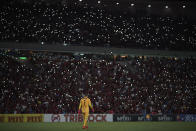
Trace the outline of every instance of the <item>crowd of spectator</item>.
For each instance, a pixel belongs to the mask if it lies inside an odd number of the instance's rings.
[[[91,46],[101,46],[124,47],[134,48],[155,49],[184,50],[196,50],[196,20],[182,16],[158,16],[132,15],[130,11],[118,10],[110,10],[106,8],[98,8],[100,7],[84,4],[80,4],[76,3],[76,5],[72,6],[61,4],[55,4],[49,5],[42,1],[36,1],[32,3],[23,3],[13,0],[1,5],[0,12],[0,41],[29,42],[38,42],[44,44],[84,45]]]
[[[196,58],[154,57],[139,56],[122,58],[119,56],[117,57],[101,55],[77,55],[73,54],[49,52],[11,50],[0,49],[0,113],[77,113],[79,102],[83,93],[89,92],[88,93],[95,109],[95,113],[123,113],[140,114],[144,113],[159,114],[172,114],[188,113],[186,114],[196,113]],[[17,59],[21,56],[26,56],[28,60],[23,60]]]

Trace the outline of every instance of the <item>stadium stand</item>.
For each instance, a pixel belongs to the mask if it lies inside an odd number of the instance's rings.
[[[196,90],[196,62],[195,58],[158,57],[134,56],[123,57],[117,56],[117,57],[101,55],[76,55],[69,53],[41,52],[39,51],[26,51],[2,49],[0,51],[0,82],[1,86],[0,97],[0,113],[76,113],[78,109],[79,100],[82,94],[86,90],[88,92],[94,106],[96,113],[107,113],[140,114],[144,113],[155,114],[196,114],[196,99],[195,94]],[[17,59],[21,56],[26,56],[28,60],[23,60]]]

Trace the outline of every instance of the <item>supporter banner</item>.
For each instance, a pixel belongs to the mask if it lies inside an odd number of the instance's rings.
[[[113,121],[121,122],[126,121],[174,121],[176,120],[176,116],[174,115],[136,115],[126,114],[128,115],[124,114],[126,115],[120,114],[115,115],[113,117]]]
[[[43,122],[43,114],[0,114],[0,122]]]
[[[195,122],[196,120],[196,115],[194,114],[179,114],[181,115],[177,115],[176,119],[178,120],[176,121],[182,121],[191,122]]]
[[[82,115],[74,114],[45,114],[44,117],[44,122],[81,122],[83,121],[83,117]],[[89,114],[88,121],[91,122],[112,122],[113,120],[113,115],[111,114]]]

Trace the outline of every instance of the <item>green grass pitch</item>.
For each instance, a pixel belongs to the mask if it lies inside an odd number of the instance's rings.
[[[99,123],[88,123],[89,128],[87,129],[82,129],[82,123],[0,123],[0,131],[85,131],[83,130],[92,131],[196,131],[196,122],[109,122],[107,123],[101,122]]]

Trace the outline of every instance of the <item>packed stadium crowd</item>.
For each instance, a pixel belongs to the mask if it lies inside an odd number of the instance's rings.
[[[183,50],[196,50],[196,20],[183,16],[174,16],[132,15],[130,11],[110,10],[106,8],[100,8],[97,6],[92,6],[85,4],[76,3],[76,5],[72,6],[61,4],[57,4],[49,5],[42,1],[36,1],[30,4],[18,2],[17,0],[12,1],[1,4],[0,13],[0,41],[30,42],[38,42],[44,44],[53,44],[76,45],[101,46],[128,47],[133,48],[156,49]]]
[[[122,113],[141,114],[145,113],[158,114],[165,114],[196,113],[196,62],[195,58],[155,57],[137,56],[133,57],[129,56],[125,58],[100,55],[80,55],[60,53],[50,52],[21,51],[19,50],[9,50],[1,49],[0,52],[0,107],[0,113],[77,113],[80,99],[84,93],[88,93],[88,95],[91,100],[96,113]],[[17,58],[20,56],[26,56],[28,60],[21,60]]]

